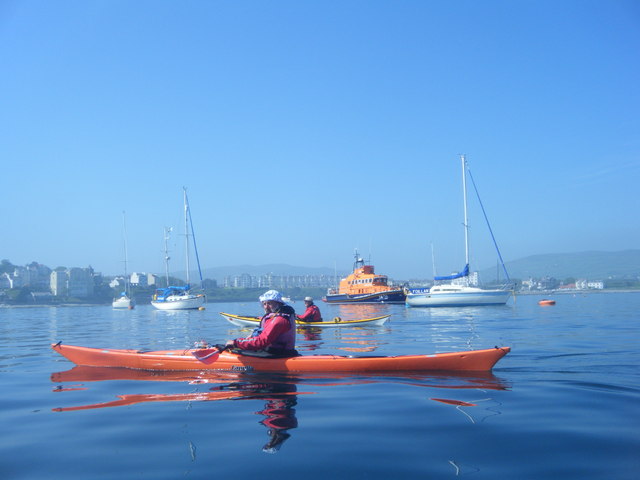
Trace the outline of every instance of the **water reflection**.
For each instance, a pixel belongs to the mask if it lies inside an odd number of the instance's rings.
[[[90,382],[110,380],[132,380],[185,382],[191,385],[214,384],[206,391],[191,393],[163,394],[131,394],[117,395],[118,399],[113,401],[72,407],[52,408],[57,412],[65,412],[123,406],[149,402],[204,401],[248,399],[265,401],[263,408],[255,413],[264,417],[259,423],[266,427],[269,438],[263,448],[264,453],[276,453],[290,436],[289,430],[296,428],[298,424],[296,414],[297,395],[313,392],[298,392],[296,382],[291,379],[265,374],[258,379],[227,373],[153,372],[121,368],[76,366],[70,370],[51,374],[51,379],[53,383],[76,382]],[[67,392],[87,389],[77,384],[72,387],[56,386],[54,392]]]
[[[467,418],[473,424],[482,422],[487,418],[501,414],[501,412],[498,408],[501,404],[492,398],[475,399],[470,401],[464,401],[452,399],[440,398],[430,398],[430,400],[442,403],[453,407]],[[470,413],[465,410],[463,410],[469,407],[478,407],[477,412]]]
[[[89,390],[91,382],[131,380],[135,381],[172,382],[178,384],[195,385],[206,390],[187,393],[153,393],[116,395],[117,399],[112,401],[51,409],[57,412],[67,412],[125,406],[154,402],[197,402],[250,399],[264,401],[263,408],[252,413],[263,417],[258,423],[266,427],[268,438],[262,449],[266,453],[276,453],[291,436],[291,431],[298,428],[296,409],[299,395],[322,394],[327,387],[378,383],[392,389],[394,385],[408,385],[422,388],[447,390],[446,398],[440,395],[430,399],[453,408],[472,407],[492,399],[469,402],[449,397],[455,397],[455,391],[472,389],[487,390],[508,390],[509,386],[490,372],[458,373],[399,373],[392,376],[386,375],[311,374],[307,375],[265,374],[245,374],[226,372],[180,372],[146,371],[123,368],[75,366],[71,369],[51,374],[51,381],[56,384],[53,391],[69,395],[83,395],[83,391]],[[116,384],[119,388],[123,388],[122,384]]]
[[[391,314],[392,312],[392,305],[382,304],[349,304],[347,305],[327,305],[324,307],[323,316],[325,318],[333,318],[337,316],[345,320],[352,320],[366,318],[371,318]]]
[[[336,339],[339,339],[341,343],[346,344],[346,346],[339,346],[338,349],[349,352],[374,352],[382,344],[386,344],[385,337],[380,335],[378,331],[362,328],[352,328],[354,329],[342,330],[336,330]]]
[[[318,327],[310,326],[297,327],[296,331],[302,338],[302,342],[297,345],[297,350],[301,352],[309,351],[313,351],[319,349],[323,343],[322,340],[322,328]]]

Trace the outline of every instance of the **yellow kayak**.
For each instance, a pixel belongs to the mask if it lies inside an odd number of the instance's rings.
[[[296,320],[296,326],[328,327],[359,326],[377,325],[381,325],[387,321],[390,317],[390,315],[385,315],[377,317],[364,319],[347,320],[343,320],[339,317],[335,317],[330,320],[326,320],[322,322],[307,322],[299,320]],[[239,326],[257,326],[260,321],[260,317],[250,316],[243,316],[219,312],[223,317],[233,324]]]

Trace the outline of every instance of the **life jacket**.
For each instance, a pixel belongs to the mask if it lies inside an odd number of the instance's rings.
[[[258,336],[263,330],[265,322],[269,319],[279,316],[288,320],[290,328],[279,336],[270,346],[266,348],[266,353],[270,356],[294,356],[298,354],[295,348],[295,337],[296,333],[295,326],[295,320],[296,316],[293,308],[287,305],[283,305],[274,312],[268,313],[261,318],[260,325],[251,332],[250,337]],[[253,356],[263,356],[259,351],[250,353],[244,349],[241,354]]]
[[[319,308],[314,304],[310,305],[310,307],[312,309],[312,313],[311,317],[307,320],[305,321],[317,322],[321,322],[322,320],[321,314]]]

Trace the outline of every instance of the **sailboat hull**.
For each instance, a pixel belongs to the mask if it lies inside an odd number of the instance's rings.
[[[150,303],[159,310],[180,310],[197,309],[203,306],[205,302],[205,297],[202,293],[197,295],[170,296],[162,300],[155,300]]]
[[[131,299],[127,297],[119,297],[121,298],[114,299],[112,303],[112,308],[117,309],[130,309],[134,308],[135,304],[135,302]]]
[[[471,291],[420,293],[416,293],[408,292],[406,299],[406,305],[409,307],[453,307],[474,306],[497,305],[502,305],[506,304],[511,294],[511,291],[505,290],[492,290],[472,289],[476,291]]]

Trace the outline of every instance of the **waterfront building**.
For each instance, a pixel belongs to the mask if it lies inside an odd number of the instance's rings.
[[[144,287],[148,286],[148,275],[145,273],[141,273],[133,272],[130,276],[130,283],[131,285]]]
[[[54,296],[66,296],[67,292],[67,281],[68,279],[67,270],[53,270],[50,275],[50,290]]]
[[[84,298],[92,296],[94,291],[94,285],[93,270],[91,267],[83,268],[74,267],[67,270],[68,274],[67,295],[71,297]]]

